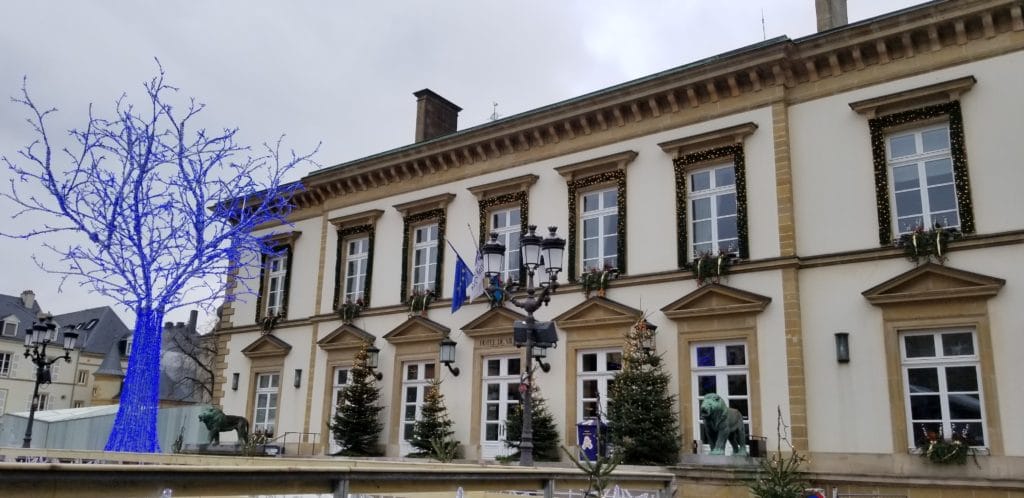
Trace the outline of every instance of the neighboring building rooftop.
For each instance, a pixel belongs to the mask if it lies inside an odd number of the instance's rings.
[[[73,331],[79,334],[76,348],[83,352],[104,355],[121,340],[131,335],[131,331],[110,307],[104,306],[53,316],[54,322],[58,324],[61,332]],[[25,332],[35,321],[38,315],[42,310],[32,291],[25,291],[20,296],[0,295],[0,320],[17,321],[17,329],[13,336],[0,335],[0,340],[24,342]]]

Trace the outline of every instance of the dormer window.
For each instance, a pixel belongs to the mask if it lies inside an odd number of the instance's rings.
[[[16,316],[11,315],[3,319],[2,336],[7,337],[14,337],[17,335],[17,331],[20,324],[20,322]]]

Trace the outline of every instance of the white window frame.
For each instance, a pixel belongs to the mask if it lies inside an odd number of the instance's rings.
[[[581,268],[584,273],[592,269],[603,270],[607,266],[613,268],[618,268],[618,217],[618,190],[616,185],[611,187],[588,191],[580,193],[580,242]],[[596,255],[587,255],[587,241],[596,241]],[[597,198],[597,208],[587,210],[587,199],[592,197]],[[605,229],[606,219],[613,216],[617,218],[610,231]],[[596,219],[597,228],[596,233],[587,229],[587,221]],[[608,193],[614,194],[613,201],[607,206],[605,200]],[[608,247],[607,239],[613,235],[615,242]]]
[[[738,255],[739,250],[738,213],[735,166],[731,161],[693,170],[687,172],[687,185],[690,189],[687,193],[687,224],[690,234],[690,259],[696,259],[705,253],[716,255],[720,250],[727,254]],[[722,239],[719,229],[719,220],[732,216],[735,234],[733,238]],[[719,215],[718,198],[732,194],[733,198],[734,212],[730,215]],[[711,230],[711,239],[697,242],[697,222],[710,222]],[[695,203],[708,199],[710,218],[695,219],[696,211]],[[733,183],[719,186],[716,173],[721,170],[732,170]],[[695,176],[707,174],[709,187],[705,189],[695,190]],[[698,249],[698,246],[710,246],[706,249]],[[730,241],[728,245],[721,247],[726,241]]]
[[[80,369],[77,374],[76,383],[79,385],[85,385],[88,383],[89,371],[85,369]]]
[[[400,425],[401,452],[404,455],[415,451],[406,435],[411,434],[415,423],[422,418],[422,411],[427,391],[431,386],[438,374],[436,361],[431,360],[403,361],[402,368],[402,379]],[[414,390],[414,400],[409,399],[410,390]],[[415,372],[409,371],[415,366]]]
[[[609,397],[609,387],[614,383],[614,379],[622,368],[622,348],[606,348],[604,349],[596,349],[578,350],[577,355],[577,422],[581,422],[587,418],[591,418],[595,415],[587,412],[585,407],[596,403],[601,420],[607,422],[607,413]],[[586,370],[584,360],[585,355],[596,355],[596,370]],[[584,387],[586,382],[596,382],[597,397],[586,396]],[[618,359],[617,368],[614,368],[616,355]]]
[[[252,432],[276,433],[276,428],[278,406],[280,399],[280,372],[264,372],[256,374],[255,381]],[[266,379],[265,384],[262,379]]]
[[[352,380],[351,375],[352,366],[335,366],[332,370],[332,398],[329,419],[332,423],[334,418],[338,411],[342,394],[347,387],[351,385]],[[342,449],[338,444],[332,434],[329,438],[330,450],[332,454],[336,453]]]
[[[20,323],[16,316],[12,315],[5,318],[3,322],[2,336],[7,337],[15,337]]]
[[[500,277],[503,282],[518,282],[521,264],[520,247],[520,238],[522,230],[521,211],[519,206],[492,210],[490,214],[490,231],[498,234],[497,240],[506,247],[506,256],[504,260],[504,268]]]
[[[700,406],[704,398],[701,392],[700,377],[714,376],[716,385],[715,393],[719,395],[727,405],[731,407],[734,401],[746,401],[748,416],[744,417],[745,431],[749,439],[753,421],[749,415],[753,415],[751,395],[750,347],[744,340],[728,340],[726,341],[714,341],[696,342],[690,344],[691,383],[692,389],[690,395],[693,400],[691,418],[692,422],[691,432],[699,443],[704,454],[710,452],[710,445],[703,443],[702,422],[700,418]],[[745,376],[746,394],[729,393],[729,377],[740,375]],[[699,366],[698,348],[714,348],[715,366]],[[728,364],[727,352],[729,347],[742,346],[743,350],[744,360],[742,364]],[[725,449],[726,455],[733,454],[731,445],[727,444]]]
[[[411,236],[413,242],[411,258],[411,291],[416,292],[437,291],[435,278],[437,274],[436,270],[438,262],[439,250],[439,226],[437,222],[433,222],[413,227]],[[418,263],[417,258],[422,255],[422,260]],[[420,234],[424,234],[423,240],[419,239]]]
[[[81,408],[85,407],[85,401],[83,400],[74,400],[72,403],[72,408]]]
[[[37,404],[36,411],[43,411],[49,409],[49,405],[51,401],[50,393],[44,392],[38,392],[38,398],[39,402]],[[28,409],[30,410],[34,399],[30,396]]]
[[[345,239],[344,281],[344,291],[341,303],[350,302],[354,303],[363,298],[366,288],[366,279],[368,271],[369,251],[369,236],[365,234],[361,236],[355,236]]]
[[[284,302],[285,292],[284,286],[287,279],[287,255],[283,254],[278,256],[272,256],[267,258],[267,296],[265,312],[267,317],[276,315],[284,308],[285,304]]]
[[[507,437],[506,421],[514,408],[520,404],[519,388],[522,383],[522,358],[518,355],[497,355],[482,357],[481,403],[480,438],[482,449],[482,459],[489,460],[510,455],[512,450],[505,444]],[[498,374],[490,375],[491,362],[498,362]],[[492,386],[496,386],[497,392],[494,398],[489,391]],[[495,431],[493,435],[488,433],[489,429]],[[517,368],[510,368],[514,363]]]
[[[14,353],[6,351],[0,351],[0,378],[9,378],[13,377],[14,365],[14,359],[16,356]]]
[[[923,435],[915,432],[914,423],[939,423],[943,439],[949,440],[958,429],[955,423],[979,423],[983,430],[983,445],[972,445],[977,448],[987,448],[989,443],[989,429],[987,419],[977,331],[971,328],[951,328],[947,329],[922,330],[901,332],[899,338],[901,361],[901,371],[907,421],[908,440],[911,452],[916,450],[916,443],[922,439]],[[937,395],[940,399],[941,419],[917,420],[913,419],[912,398],[916,395],[928,395],[928,393],[912,393],[910,387],[909,369],[933,368],[937,369],[938,389]],[[950,412],[950,396],[955,394],[968,395],[977,394],[981,419],[958,419],[954,422]],[[948,388],[947,377],[944,373],[946,368],[971,367],[975,368],[977,387],[976,391],[958,391],[951,393]],[[971,333],[973,354],[965,355],[945,355],[941,337],[946,334],[961,334]],[[933,336],[935,356],[927,357],[908,358],[905,337]]]
[[[959,203],[956,185],[948,120],[919,127],[891,131],[885,134],[885,150],[888,174],[890,178],[888,193],[892,208],[892,224],[894,232],[898,235],[910,232],[919,225],[926,229],[934,227],[935,223],[940,223],[943,227],[960,228],[959,211]],[[932,211],[929,188],[947,188],[953,193],[953,209],[936,213]],[[896,196],[901,193],[914,191],[918,191],[921,208],[921,214],[900,214]],[[931,185],[927,184],[927,163],[943,160],[949,163],[949,181]],[[897,191],[895,169],[916,166],[917,182],[916,187]],[[923,152],[923,134],[944,129],[946,136],[946,148]],[[915,147],[915,154],[893,158],[892,143],[893,138],[909,136],[913,136]],[[949,212],[957,219],[956,223],[949,223]],[[917,223],[909,221],[915,218],[919,221]]]

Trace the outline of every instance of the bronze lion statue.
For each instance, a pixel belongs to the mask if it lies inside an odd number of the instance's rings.
[[[742,415],[737,409],[728,407],[725,402],[717,393],[705,394],[700,405],[700,416],[704,423],[707,440],[711,446],[711,455],[724,455],[726,442],[730,442],[734,455],[747,455],[746,447],[747,439]]]
[[[202,411],[198,417],[208,430],[210,443],[215,445],[220,444],[219,435],[222,432],[234,430],[236,434],[239,443],[244,443],[248,440],[249,424],[246,418],[240,416],[226,415],[218,407],[208,407]]]

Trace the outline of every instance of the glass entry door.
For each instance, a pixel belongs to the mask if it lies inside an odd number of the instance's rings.
[[[519,389],[521,380],[521,358],[517,356],[492,356],[483,358],[484,371],[482,380],[481,445],[482,459],[490,460],[509,455],[514,452],[506,446],[506,420],[519,403],[520,397]]]

